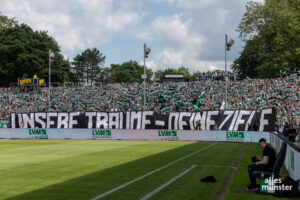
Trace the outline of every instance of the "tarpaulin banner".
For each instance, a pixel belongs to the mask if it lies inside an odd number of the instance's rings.
[[[274,108],[266,108],[259,112],[256,110],[226,110],[222,112],[215,110],[211,111],[191,112],[171,112],[167,114],[158,114],[152,111],[141,111],[119,112],[51,112],[21,113],[22,114],[11,113],[10,120],[10,128],[17,128],[77,128],[100,129],[130,129],[135,130],[154,129],[177,130],[197,130],[201,123],[201,130],[218,130],[241,131],[249,130],[248,129],[250,125],[256,125],[259,131],[265,131],[269,132],[275,130],[275,120],[276,114]]]

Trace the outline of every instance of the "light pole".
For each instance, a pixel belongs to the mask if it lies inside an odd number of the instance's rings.
[[[144,108],[145,110],[146,102],[146,72],[145,63],[146,57],[147,59],[151,51],[151,49],[147,47],[145,43],[144,44],[144,77],[143,75],[144,81]]]
[[[51,62],[54,57],[54,53],[50,50],[49,51],[49,80],[48,91],[49,95],[48,93],[49,99],[49,106],[48,111],[50,111],[51,107]]]
[[[227,73],[227,51],[230,51],[231,46],[234,44],[234,40],[230,39],[228,42],[228,37],[226,33],[225,35],[225,87],[226,91],[225,94],[226,92],[225,97],[225,110],[226,110],[228,106],[227,104],[228,94],[227,90],[228,86],[227,85],[227,78],[228,80]]]

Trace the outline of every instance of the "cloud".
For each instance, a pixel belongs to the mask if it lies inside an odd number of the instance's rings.
[[[56,39],[66,54],[70,55],[79,50],[81,51],[86,48],[90,48],[101,45],[110,41],[114,36],[116,34],[126,29],[139,23],[143,16],[143,14],[138,10],[139,4],[132,0],[129,0],[124,3],[118,3],[113,0],[92,0],[88,1],[82,0],[67,0],[63,1],[57,0],[46,1],[40,0],[33,0],[21,1],[15,0],[5,1],[1,0],[1,10],[4,14],[15,18],[20,22],[28,24],[36,30],[47,30],[49,34]]]
[[[236,41],[228,55],[229,63],[238,57],[243,45],[238,38],[238,34],[235,30],[239,23],[244,11],[244,6],[247,0],[155,0],[139,1],[141,0],[128,0],[124,1],[112,0],[66,0],[62,1],[58,0],[22,0],[0,0],[1,12],[5,15],[16,18],[19,22],[23,22],[37,30],[47,30],[49,34],[56,39],[61,48],[64,55],[71,57],[87,48],[100,47],[106,44],[110,43],[113,48],[119,45],[113,43],[123,36],[130,39],[132,46],[128,46],[128,53],[131,49],[130,59],[135,59],[139,60],[141,56],[137,54],[133,46],[140,46],[144,43],[156,45],[151,53],[151,57],[147,61],[152,69],[160,69],[168,67],[177,67],[184,66],[188,67],[193,71],[204,71],[215,68],[223,68],[224,64],[224,37],[226,33]],[[109,49],[108,51],[114,53],[116,58],[121,57],[116,50]],[[171,12],[165,12],[169,7]],[[121,60],[112,60],[115,63]],[[256,0],[261,2],[264,0]]]
[[[210,69],[214,66],[214,68],[218,68],[218,66],[214,65],[220,62],[209,62],[199,59],[199,55],[204,54],[205,52],[206,36],[200,32],[194,31],[193,24],[193,19],[188,16],[176,14],[172,16],[168,16],[160,17],[151,23],[155,35],[156,33],[162,42],[162,50],[158,52],[155,56],[154,61],[158,66],[171,67],[177,67],[184,66],[189,68],[193,71],[204,71]]]
[[[153,2],[157,3],[161,3],[165,2],[171,4],[177,1],[175,0],[151,0]],[[149,1],[150,1],[150,0],[149,0]]]
[[[160,17],[154,21],[152,23],[152,27],[155,33],[157,34],[161,41],[163,45],[173,49],[183,47],[187,41],[183,40],[186,39],[189,34],[189,30],[190,22],[189,20],[185,21],[178,15],[176,14],[172,16],[164,16]]]
[[[177,0],[177,5],[178,3],[180,7],[181,6],[185,7],[189,9],[196,10],[208,7],[209,6],[214,6],[215,8],[216,4],[220,3],[220,0]]]
[[[233,0],[224,1],[218,0],[176,0],[172,1],[164,0],[158,0],[158,2],[167,2],[180,7],[184,8],[181,13],[177,13],[170,16],[160,16],[151,23],[152,31],[152,35],[161,42],[161,50],[155,53],[153,61],[161,68],[186,66],[192,71],[205,71],[215,69],[224,69],[224,51],[225,35],[226,33],[236,41],[232,49],[228,54],[228,59],[230,64],[237,57],[242,48],[242,44],[238,38],[238,34],[235,30],[240,21],[244,11],[244,5],[247,1]]]
[[[156,70],[160,69],[160,65],[159,67],[157,63],[154,62],[156,61],[151,60],[150,61],[146,61],[145,64],[147,68],[152,69],[152,71],[158,71]],[[144,62],[142,61],[138,63],[140,64],[139,65],[143,66],[144,64]]]
[[[189,62],[185,64],[184,67],[188,68],[191,74],[192,73],[196,72],[201,71],[199,72],[207,71],[211,71],[219,69],[219,70],[223,70],[225,69],[224,65],[225,67],[224,61],[204,61],[192,60],[192,59],[187,61]],[[159,60],[158,62],[155,60],[149,60],[151,61],[146,61],[146,66],[154,71],[154,72],[158,70],[163,70],[167,68],[174,68],[176,69],[180,67],[180,66],[175,67],[169,64],[169,65],[162,64]],[[228,61],[227,66],[228,66],[233,63],[229,62]],[[138,64],[143,65],[143,61]]]

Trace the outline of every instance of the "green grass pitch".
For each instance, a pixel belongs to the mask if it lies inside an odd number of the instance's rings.
[[[269,195],[254,194],[245,190],[248,181],[247,166],[252,155],[260,153],[257,144],[198,142],[174,142],[152,141],[127,141],[83,140],[0,140],[0,199],[17,200],[91,200],[106,192],[131,181],[137,180],[105,196],[100,199],[123,199],[127,200],[141,199],[157,189],[162,188],[151,195],[149,199],[161,200],[214,199],[243,149],[245,144],[249,146],[240,166],[237,170],[226,197],[227,200],[238,199],[276,199]],[[203,183],[199,180],[208,175],[213,175],[217,178],[217,183]],[[166,186],[167,187],[160,188],[166,183],[194,165],[196,166],[183,175]],[[154,172],[144,177],[148,172]],[[144,178],[136,180],[139,176]]]

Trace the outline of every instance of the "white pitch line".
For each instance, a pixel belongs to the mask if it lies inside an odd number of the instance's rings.
[[[176,163],[193,155],[204,150],[205,150],[214,145],[217,144],[216,142],[214,143],[209,145],[194,152],[178,159],[167,164],[161,167],[141,176],[137,178],[127,182],[117,187],[110,190],[95,197],[89,200],[97,200],[106,196],[129,185],[140,180],[153,174]]]
[[[144,200],[148,199],[152,196],[160,191],[169,185],[173,182],[177,180],[177,179],[181,177],[190,171],[194,168],[196,167],[196,165],[192,165],[191,167],[186,170],[170,180],[164,184],[154,190],[145,196],[140,199],[140,200]]]
[[[223,168],[225,167],[228,168],[238,169],[234,166],[224,165],[198,165],[196,166],[203,167],[213,167],[220,168],[218,167]]]

